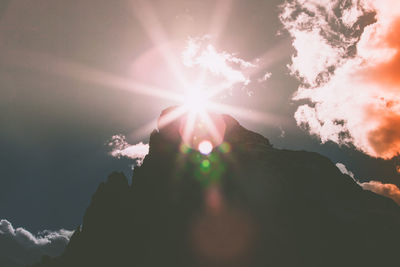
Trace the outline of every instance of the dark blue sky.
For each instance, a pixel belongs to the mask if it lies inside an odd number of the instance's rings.
[[[9,220],[16,226],[23,226],[32,231],[63,228],[72,229],[81,223],[81,219],[93,193],[99,184],[114,170],[123,170],[127,176],[131,175],[130,160],[114,159],[108,155],[109,149],[105,144],[112,135],[121,133],[128,136],[129,142],[147,141],[147,137],[140,138],[129,135],[141,126],[158,117],[161,110],[174,103],[153,97],[143,96],[74,78],[66,74],[55,72],[47,59],[62,63],[66,62],[88,67],[107,73],[124,76],[134,60],[152,47],[151,41],[135,16],[135,1],[90,1],[70,1],[38,0],[34,1],[1,1],[0,9],[0,217]],[[315,151],[327,156],[334,162],[342,162],[361,180],[373,179],[398,184],[398,175],[395,171],[395,160],[387,161],[372,159],[350,148],[341,148],[331,142],[322,146],[316,137],[312,137],[297,127],[293,115],[299,103],[290,100],[298,85],[287,69],[293,51],[287,34],[276,35],[282,28],[277,15],[279,0],[269,1],[233,1],[226,25],[219,39],[220,46],[229,51],[238,53],[242,59],[250,60],[269,51],[274,63],[264,70],[273,74],[266,84],[254,88],[254,95],[250,98],[245,92],[237,91],[228,101],[232,104],[254,109],[285,118],[281,123],[268,124],[237,118],[243,125],[266,136],[276,147],[290,149]],[[180,40],[190,35],[195,36],[207,34],[209,30],[210,17],[215,8],[214,1],[153,1],[155,12],[169,37],[174,40]]]

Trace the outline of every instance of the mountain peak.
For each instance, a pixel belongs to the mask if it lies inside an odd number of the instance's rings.
[[[272,146],[268,139],[259,134],[246,129],[235,119],[231,116],[226,114],[218,114],[210,112],[207,112],[208,119],[214,124],[216,128],[222,128],[219,132],[221,136],[221,141],[216,145],[220,145],[223,141],[237,145],[259,145],[264,146],[267,148],[272,148]],[[174,116],[174,113],[179,113],[179,106],[174,106],[164,109],[161,113],[160,117],[158,119],[158,125],[159,133],[172,142],[183,143],[183,129],[186,125],[188,114],[184,114],[180,116]],[[202,118],[196,118],[193,124],[198,124]],[[204,133],[199,134],[195,129],[192,134],[194,135],[198,134],[200,135]],[[212,135],[208,138],[212,139]]]

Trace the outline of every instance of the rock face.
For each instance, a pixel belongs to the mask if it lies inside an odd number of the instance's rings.
[[[44,260],[39,266],[172,266],[176,267],[205,266],[385,266],[398,263],[397,246],[400,236],[400,208],[391,200],[361,189],[349,176],[342,174],[330,160],[316,153],[275,149],[265,137],[244,128],[230,116],[224,115],[223,119],[226,125],[224,143],[207,156],[181,145],[177,123],[153,132],[150,139],[150,151],[141,167],[135,168],[131,187],[122,173],[112,173],[106,182],[100,185],[83,219],[83,225],[77,229],[63,255],[57,258]]]

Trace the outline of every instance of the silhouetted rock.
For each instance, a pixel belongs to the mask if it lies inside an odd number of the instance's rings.
[[[225,142],[208,156],[180,145],[179,120],[159,131],[153,131],[150,140],[150,152],[146,157],[142,166],[135,168],[131,187],[122,173],[113,173],[106,183],[100,185],[84,217],[82,227],[76,230],[64,254],[60,257],[44,261],[40,266],[183,266],[349,266],[388,266],[392,263],[397,263],[397,244],[400,239],[400,208],[391,200],[364,190],[348,176],[342,174],[330,160],[316,153],[274,149],[266,138],[244,128],[230,116],[222,115],[225,125]]]

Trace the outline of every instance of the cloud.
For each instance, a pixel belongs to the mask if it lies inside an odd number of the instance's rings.
[[[297,124],[320,138],[322,142],[332,141],[341,144],[352,144],[358,149],[371,156],[389,159],[398,155],[400,151],[400,40],[400,1],[394,0],[290,0],[281,5],[280,19],[293,38],[292,44],[296,52],[289,67],[292,74],[300,80],[300,86],[292,99],[297,100],[309,100],[309,104],[301,105],[295,113]]]
[[[342,173],[347,175],[351,177],[355,180],[355,177],[353,173],[347,169],[345,165],[341,163],[337,163],[336,165],[337,167]]]
[[[0,252],[0,262],[14,263],[15,266],[31,264],[40,259],[42,255],[57,256],[63,252],[73,233],[73,231],[62,229],[55,231],[45,230],[40,232],[35,235],[22,227],[14,228],[12,224],[8,220],[2,219],[0,222],[0,242],[2,245],[2,249]]]
[[[149,145],[141,142],[135,145],[131,145],[126,141],[126,137],[123,135],[114,135],[111,139],[107,145],[113,149],[110,153],[111,156],[118,158],[124,157],[136,160],[136,165],[139,166],[142,164],[145,157],[149,152]]]
[[[389,198],[396,202],[400,207],[400,190],[396,185],[392,184],[385,184],[381,182],[377,181],[361,182],[357,180],[352,172],[347,169],[345,165],[341,163],[337,163],[336,165],[340,171],[344,174],[348,175],[359,185],[364,189]]]
[[[252,63],[244,60],[236,56],[235,54],[224,51],[218,51],[210,41],[210,37],[208,36],[197,38],[189,38],[186,46],[182,53],[182,61],[185,67],[192,68],[196,67],[203,71],[202,74],[212,74],[207,77],[211,82],[211,84],[214,84],[216,80],[221,84],[223,88],[229,88],[236,84],[240,84],[244,86],[248,85],[250,82],[249,74],[248,76],[245,71],[249,69],[257,66]]]
[[[2,219],[0,222],[0,235],[5,235],[14,237],[19,243],[29,246],[44,246],[50,244],[55,241],[60,240],[67,244],[69,240],[73,233],[73,231],[63,229],[56,231],[45,230],[41,232],[39,232],[36,236],[31,233],[25,229],[21,227],[15,229],[9,221]]]
[[[368,181],[370,182],[360,183],[359,184],[364,190],[368,190],[380,195],[385,196],[392,199],[393,200],[399,205],[400,205],[400,190],[396,185],[392,184],[385,184],[378,181]]]
[[[258,82],[261,83],[266,81],[271,78],[272,74],[271,72],[266,72],[262,77],[258,79]]]

